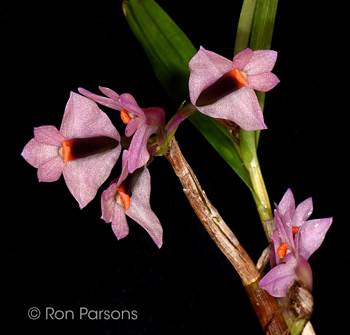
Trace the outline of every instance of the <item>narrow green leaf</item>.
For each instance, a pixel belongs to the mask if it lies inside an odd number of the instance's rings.
[[[252,50],[265,49],[270,49],[272,40],[273,32],[278,3],[278,0],[257,0],[255,12],[254,19],[252,26],[251,37],[250,41],[249,46]],[[257,94],[262,111],[264,111],[265,97],[265,92],[257,92]],[[260,131],[256,131],[255,133],[256,147],[259,141],[260,135]]]
[[[265,49],[270,49],[272,39],[275,20],[277,10],[278,0],[257,0],[253,24],[252,26],[251,37],[249,45],[252,50]]]
[[[144,49],[160,82],[175,102],[179,105],[184,99],[188,99],[188,88],[189,70],[188,63],[197,51],[187,37],[182,31],[155,1],[151,0],[124,0],[123,5],[124,14],[130,27]],[[249,176],[235,148],[227,134],[227,129],[222,126],[213,119],[196,111],[189,119],[234,170],[239,175],[253,193],[253,190]]]
[[[236,37],[234,51],[234,55],[243,50],[247,48],[249,44],[251,34],[252,24],[254,17],[255,9],[257,0],[244,0],[241,11],[240,18],[238,24]]]
[[[188,95],[188,83],[189,71],[188,64],[190,60],[195,54],[196,50],[188,38],[182,31],[160,6],[154,0],[124,0],[123,5],[124,13],[128,23],[134,34],[144,49],[160,82],[178,106]]]

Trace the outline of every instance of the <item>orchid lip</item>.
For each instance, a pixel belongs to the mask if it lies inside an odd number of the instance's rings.
[[[123,181],[119,187],[119,188],[115,197],[117,204],[124,208],[126,210],[128,210],[130,206],[130,197],[128,193],[131,193],[129,189],[128,191],[129,178],[127,178],[127,179]]]
[[[63,158],[64,163],[78,159],[105,152],[116,147],[120,143],[115,139],[110,137],[104,136],[97,136],[99,137],[83,138],[76,138],[65,141],[62,142],[62,146],[59,150],[59,153]]]
[[[212,104],[226,96],[231,93],[232,93],[249,84],[246,78],[246,74],[241,72],[237,68],[225,74],[221,77],[215,82],[211,85],[202,91],[198,98],[196,102],[196,106],[201,107]]]
[[[120,116],[124,124],[127,124],[130,120],[134,118],[135,116],[134,114],[128,111],[123,107],[120,112]]]

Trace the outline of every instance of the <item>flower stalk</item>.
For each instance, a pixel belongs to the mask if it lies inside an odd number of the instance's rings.
[[[245,167],[249,174],[252,184],[255,195],[255,200],[258,212],[266,235],[269,241],[273,233],[272,226],[273,220],[273,216],[270,202],[269,198],[264,181],[261,171],[259,162],[257,154],[256,146],[255,131],[246,131],[240,127],[239,135],[241,151],[241,157]]]
[[[273,221],[273,216],[270,203],[269,198],[259,164],[256,165],[248,166],[247,169],[250,175],[252,183],[255,193],[258,198],[260,203],[258,204],[257,208],[263,227],[265,234],[269,241],[273,233],[272,225]]]

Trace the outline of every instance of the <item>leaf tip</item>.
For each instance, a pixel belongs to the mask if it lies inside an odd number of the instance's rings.
[[[129,4],[129,1],[127,0],[123,0],[122,4],[122,8],[125,18],[127,15],[127,8]]]

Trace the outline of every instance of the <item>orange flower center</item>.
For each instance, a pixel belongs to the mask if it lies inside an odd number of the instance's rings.
[[[130,206],[130,198],[128,194],[126,192],[124,184],[121,184],[118,189],[116,197],[116,201],[120,206],[124,207],[125,210],[128,210]]]
[[[120,112],[120,116],[122,120],[123,123],[126,124],[131,120],[131,118],[129,114],[125,108],[123,107]]]
[[[280,258],[284,258],[286,254],[287,248],[290,246],[286,243],[284,243],[278,248],[277,253],[278,257]]]

